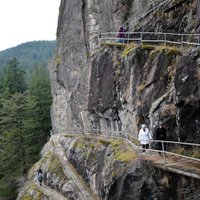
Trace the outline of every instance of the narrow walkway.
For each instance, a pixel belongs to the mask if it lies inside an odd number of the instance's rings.
[[[99,40],[100,44],[103,45],[108,45],[110,44],[118,46],[119,45],[126,45],[129,43],[136,42],[134,43],[141,44],[160,45],[169,46],[173,45],[175,46],[182,47],[185,45],[200,46],[200,34],[178,34],[174,33],[158,32],[125,32],[123,33],[127,36],[123,38],[118,38],[118,32],[107,32],[105,33],[101,33]],[[123,40],[121,41],[123,42],[119,42],[119,39]]]
[[[187,158],[181,157],[177,155],[171,155],[171,152],[167,152],[159,154],[157,150],[151,149],[149,149],[148,153],[144,154],[142,154],[142,151],[131,141],[127,138],[125,138],[118,136],[114,136],[114,139],[115,138],[119,138],[123,140],[131,145],[133,149],[137,151],[141,158],[141,159],[152,162],[155,166],[164,170],[173,172],[179,174],[184,175],[198,179],[200,179],[200,161]],[[105,138],[109,138],[109,136],[105,136]],[[99,136],[102,137],[102,135]],[[113,136],[111,137],[112,139],[113,137]]]
[[[52,137],[51,139],[54,145],[55,149],[54,153],[56,154],[59,160],[63,167],[63,170],[66,175],[66,176],[71,177],[79,189],[83,196],[81,197],[85,200],[97,200],[99,199],[93,192],[86,184],[82,177],[79,175],[73,166],[68,160],[65,155],[64,150],[62,146],[59,141],[59,136],[57,135]]]
[[[35,183],[31,183],[33,184],[37,187],[40,192],[41,190],[43,194],[49,197],[50,200],[52,199],[53,200],[69,200],[67,199],[69,198],[65,197],[59,193],[55,190],[54,190],[47,186],[43,184],[42,183],[41,187],[37,181],[33,182]]]
[[[24,195],[28,195],[29,194],[28,192],[30,189],[33,190],[37,189],[36,190],[49,198],[49,200],[70,200],[66,197],[65,197],[61,194],[55,190],[54,190],[47,186],[42,183],[42,185],[40,186],[37,180],[29,180],[24,187],[24,188],[18,195],[17,200],[21,200],[24,199]],[[30,188],[35,188],[33,189]]]
[[[163,156],[163,152],[160,156],[157,152],[155,153],[151,153],[141,154],[141,159],[146,160],[151,162],[156,166],[165,170],[173,172],[184,175],[198,179],[200,179],[200,162],[172,155],[166,154],[165,155],[165,159]]]
[[[193,160],[188,157],[189,158],[180,157],[183,155],[171,155],[171,152],[169,152],[165,151],[165,158],[164,156],[159,154],[157,150],[151,149],[149,149],[149,153],[143,155],[141,149],[134,144],[128,137],[121,136],[117,136],[103,135],[104,134],[98,135],[90,134],[86,134],[85,137],[90,137],[99,138],[103,137],[105,139],[121,139],[125,142],[131,145],[134,150],[137,151],[141,159],[146,160],[151,162],[157,167],[167,171],[174,172],[179,174],[184,175],[198,179],[200,179],[200,161],[199,159]],[[72,136],[77,137],[82,135],[84,134],[70,134],[71,138]],[[60,135],[56,136],[59,137]]]

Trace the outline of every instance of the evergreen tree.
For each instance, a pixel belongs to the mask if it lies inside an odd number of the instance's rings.
[[[6,92],[10,94],[15,94],[13,93],[19,92],[23,93],[26,89],[25,78],[25,72],[19,68],[19,63],[17,59],[15,58],[11,58],[9,62],[4,69],[3,82],[2,86],[3,90],[3,92]]]
[[[26,115],[26,132],[25,137],[26,145],[27,157],[31,159],[29,163],[33,164],[33,159],[35,162],[38,158],[41,148],[45,143],[47,140],[48,135],[49,137],[49,132],[51,128],[50,109],[50,108],[52,101],[51,93],[50,88],[50,84],[49,77],[47,71],[44,67],[45,66],[36,66],[33,72],[31,81],[30,82],[28,93],[28,101]]]
[[[15,192],[15,187],[13,187],[15,185],[15,181],[18,175],[23,172],[27,168],[27,164],[25,159],[24,136],[24,121],[25,107],[26,99],[24,94],[18,93],[14,93],[16,94],[10,95],[9,99],[1,99],[1,103],[2,103],[0,111],[0,131],[1,133],[0,138],[0,143],[1,149],[0,154],[1,160],[0,158],[0,191],[3,191],[1,188],[8,188],[3,192],[7,195]],[[6,190],[7,192],[8,194],[6,194]],[[11,186],[12,182],[12,188]]]
[[[19,67],[19,63],[16,58],[12,58],[5,68],[1,86],[2,92],[0,98],[0,172],[0,199],[4,197],[7,199],[15,199],[16,191],[16,181],[22,174],[26,173],[33,163],[35,163],[39,158],[39,153],[42,147],[45,143],[49,134],[49,130],[51,129],[50,112],[50,108],[52,101],[50,89],[50,83],[48,73],[44,66],[36,66],[33,72],[28,88],[26,88],[25,79],[24,80],[25,74]]]
[[[20,63],[20,68],[24,70],[25,70],[26,74],[30,74],[32,71],[36,63],[44,63],[47,68],[47,64],[52,57],[53,59],[53,55],[56,47],[56,41],[33,41],[31,42],[27,42],[12,48],[7,49],[3,51],[0,51],[0,75],[2,75],[4,66],[5,66],[12,57],[16,57],[17,59]]]

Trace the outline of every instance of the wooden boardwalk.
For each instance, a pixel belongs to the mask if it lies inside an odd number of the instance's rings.
[[[193,160],[188,159],[172,155],[166,154],[165,155],[165,159],[164,156],[162,154],[154,153],[147,153],[141,156],[142,159],[152,162],[155,166],[164,170],[169,171],[183,175],[184,175],[198,179],[200,179],[200,162]]]

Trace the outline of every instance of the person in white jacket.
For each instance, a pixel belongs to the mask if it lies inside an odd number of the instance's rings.
[[[140,129],[139,134],[138,140],[142,146],[143,150],[143,154],[145,154],[146,151],[144,150],[146,149],[150,148],[149,147],[150,140],[152,140],[152,137],[150,132],[148,128],[147,129],[145,124],[142,124],[142,128]]]

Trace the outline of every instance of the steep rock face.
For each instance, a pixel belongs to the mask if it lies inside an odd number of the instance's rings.
[[[91,56],[98,45],[98,38],[95,38],[102,32],[117,30],[119,25],[121,24],[127,12],[131,10],[133,12],[136,7],[140,8],[146,4],[136,1],[111,0],[107,1],[74,0],[66,1],[62,0],[61,2],[57,33],[58,38],[57,53],[54,64],[50,64],[50,69],[52,88],[53,101],[52,112],[52,121],[55,132],[68,128],[81,128],[85,127],[90,128],[90,115],[87,108],[89,85],[89,80],[91,68]]]
[[[199,8],[199,2],[195,0],[179,0],[175,1],[170,1],[164,5],[163,5],[162,9],[158,9],[157,11],[152,14],[147,15],[145,19],[140,21],[134,28],[137,30],[144,31],[159,32],[180,33],[199,33],[199,12],[198,14]]]
[[[179,56],[179,50],[175,51],[172,49],[165,48],[157,49],[150,49],[143,47],[132,47],[132,51],[129,55],[123,56],[126,53],[127,49],[123,50],[116,49],[114,55],[111,47],[108,51],[105,50],[98,58],[98,63],[95,63],[95,66],[91,72],[91,77],[90,83],[91,87],[90,90],[88,107],[90,112],[93,113],[95,128],[115,130],[129,131],[136,135],[138,125],[145,122],[153,127],[166,114],[164,110],[166,106],[173,106],[175,101],[173,97],[174,91],[174,81],[175,67],[177,64],[177,60]],[[164,120],[170,122],[172,125],[176,119],[175,113],[169,113]],[[109,73],[103,73],[105,72],[104,68],[114,70]]]
[[[144,12],[147,5],[144,1],[90,1],[85,0],[83,1],[61,1],[60,12],[57,35],[58,35],[58,51],[54,63],[50,68],[53,98],[52,115],[52,121],[55,132],[63,132],[70,129],[97,129],[106,130],[110,132],[115,131],[129,132],[136,138],[138,129],[141,123],[147,123],[153,131],[159,121],[164,121],[168,129],[168,135],[169,139],[178,139],[198,142],[198,137],[199,117],[195,110],[197,110],[199,98],[197,92],[194,88],[193,81],[189,86],[187,83],[187,90],[191,92],[189,96],[183,91],[181,97],[177,91],[186,89],[175,81],[184,67],[179,67],[181,58],[183,53],[182,49],[174,48],[153,48],[144,45],[124,48],[117,47],[97,46],[99,45],[95,37],[102,32],[116,30],[119,25],[126,18],[137,11]],[[156,31],[181,32],[197,32],[199,24],[199,17],[195,18],[199,7],[198,1],[174,1],[161,7],[157,12],[148,14],[142,22],[137,25],[137,30],[151,31],[151,27],[157,27]],[[178,104],[193,96],[193,100],[182,110]],[[195,71],[184,70],[185,76],[194,76]],[[184,58],[187,62],[192,64],[194,62],[192,56],[188,56]],[[185,125],[185,120],[189,120],[195,122],[189,126]],[[193,111],[185,119],[185,115],[191,107]],[[195,85],[199,86],[199,79],[196,78]],[[198,60],[199,54],[197,53],[195,60]],[[155,1],[156,4],[162,1]],[[191,54],[191,51],[185,54]]]
[[[175,77],[176,97],[176,105],[178,109],[178,120],[177,120],[179,127],[179,131],[178,129],[180,139],[184,141],[193,142],[199,142],[199,138],[200,116],[199,112],[200,106],[200,76],[199,78],[200,70],[200,54],[199,49],[195,49],[183,55],[179,62],[177,72]]]
[[[200,117],[198,113],[199,107],[199,53],[198,49],[189,51],[182,55],[181,49],[166,48],[150,49],[145,49],[145,47],[135,47],[132,52],[124,58],[122,58],[123,51],[116,50],[114,56],[111,48],[98,57],[98,61],[91,73],[91,77],[96,77],[90,82],[91,87],[90,91],[88,108],[95,119],[93,128],[128,131],[132,132],[135,137],[134,133],[137,133],[137,128],[140,124],[145,122],[153,128],[157,125],[159,121],[163,121],[166,125],[168,129],[168,139],[181,139],[181,141],[199,142],[199,121]],[[101,70],[105,69],[105,61],[107,64],[106,70],[112,71],[101,76]],[[108,87],[104,84],[107,80]],[[109,50],[110,54],[108,55]]]
[[[55,130],[59,127],[65,128],[67,123],[71,127],[81,124],[79,115],[85,106],[82,102],[86,102],[88,69],[87,64],[87,45],[85,42],[85,26],[83,17],[84,1],[74,0],[76,1],[61,1],[59,21],[58,22],[58,51],[57,55],[55,59],[55,65],[51,65],[50,70],[51,77],[53,81],[52,84],[53,101],[52,112],[52,121]],[[87,74],[80,77],[80,73]],[[79,79],[80,83],[76,81]],[[77,92],[81,90],[82,92]]]

